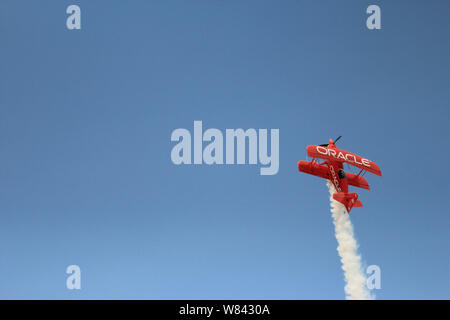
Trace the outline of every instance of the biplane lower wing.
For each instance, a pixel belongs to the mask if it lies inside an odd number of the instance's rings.
[[[365,189],[370,190],[370,187],[367,181],[364,177],[347,172],[346,171],[346,175],[347,181],[349,185]]]
[[[319,165],[318,163],[301,160],[298,163],[298,167],[299,171],[313,175],[323,178],[327,179],[331,179],[330,178],[329,170],[327,166]]]

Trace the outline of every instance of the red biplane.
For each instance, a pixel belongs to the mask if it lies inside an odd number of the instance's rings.
[[[362,203],[358,198],[358,193],[348,193],[348,185],[370,190],[370,188],[366,180],[363,176],[366,171],[381,176],[381,172],[377,164],[367,159],[340,149],[335,146],[335,142],[342,137],[340,136],[334,141],[330,139],[328,144],[316,145],[311,145],[307,146],[307,152],[308,156],[313,158],[313,162],[300,160],[298,164],[299,171],[330,180],[336,189],[336,193],[333,194],[333,198],[344,205],[349,213],[353,207],[362,207]],[[345,172],[343,168],[343,163],[347,163],[361,169],[357,175],[349,172]],[[324,159],[323,163],[316,163],[316,158]]]

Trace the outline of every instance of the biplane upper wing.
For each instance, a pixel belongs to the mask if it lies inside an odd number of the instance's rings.
[[[307,155],[314,158],[328,159],[328,160],[344,162],[377,175],[382,176],[381,171],[377,164],[367,159],[341,149],[337,148],[338,147],[331,148],[315,145],[311,145],[307,146]]]

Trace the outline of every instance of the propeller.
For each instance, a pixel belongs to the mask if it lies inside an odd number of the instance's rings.
[[[341,136],[337,137],[334,141],[334,145],[339,139],[343,136]],[[318,146],[326,147],[330,144],[322,144]]]
[[[340,137],[337,137],[334,141],[335,144],[342,136],[338,136]]]

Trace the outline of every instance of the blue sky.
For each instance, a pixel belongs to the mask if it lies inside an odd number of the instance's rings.
[[[323,143],[342,134],[339,147],[371,159],[381,167],[383,177],[366,174],[372,191],[357,190],[365,207],[353,209],[351,215],[365,265],[380,265],[382,288],[374,292],[379,299],[450,299],[449,174],[446,164],[449,157],[450,57],[449,1],[205,1],[42,1],[3,0],[0,4],[0,208],[0,299],[344,299],[344,280],[337,252],[325,181],[297,172],[297,161],[306,158],[306,145]],[[193,130],[193,120],[202,120],[204,128],[278,128],[280,132],[280,168],[277,175],[261,176],[257,165],[175,166],[170,160],[171,132],[178,127]],[[66,30],[66,7],[76,2],[82,9],[82,30]],[[381,6],[382,30],[370,31],[365,27],[366,9],[371,3]],[[66,290],[66,266],[78,264],[82,272],[82,290]]]

